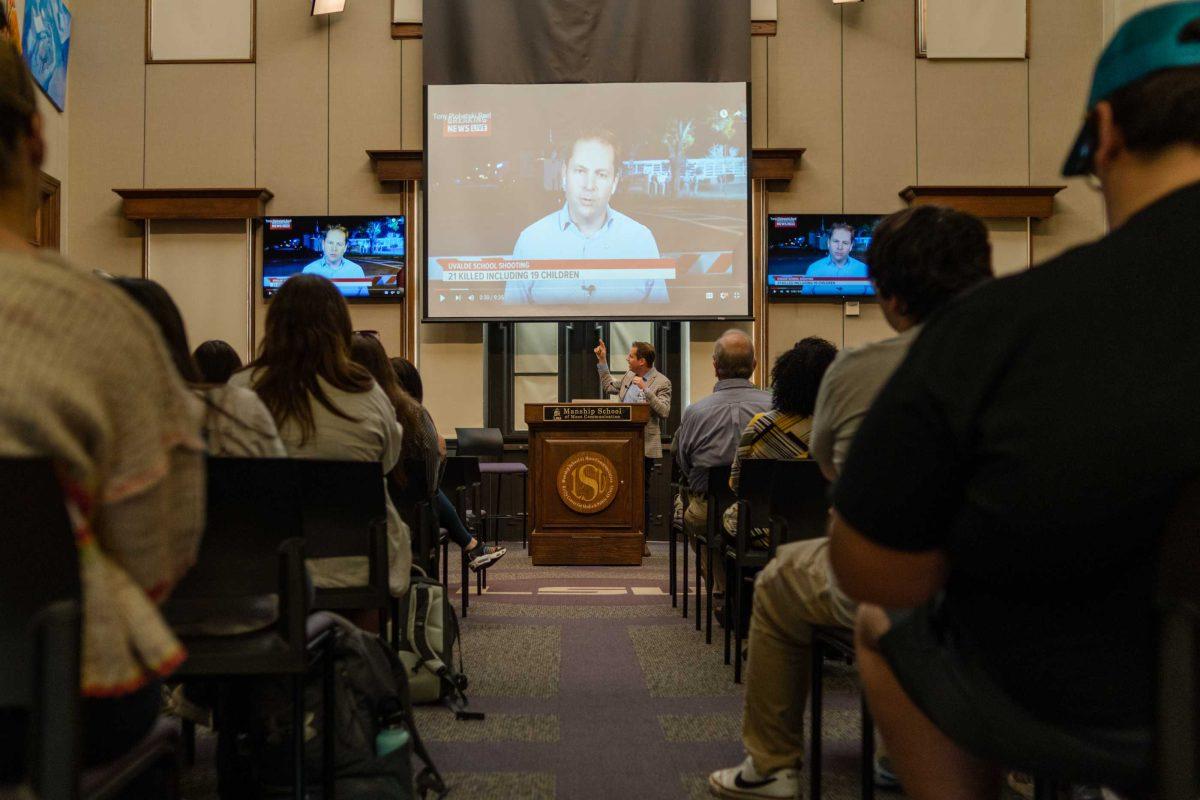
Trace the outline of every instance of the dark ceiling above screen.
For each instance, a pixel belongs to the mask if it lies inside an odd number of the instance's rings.
[[[750,78],[750,0],[425,0],[423,10],[423,76],[426,85],[467,84],[646,82],[748,82]]]

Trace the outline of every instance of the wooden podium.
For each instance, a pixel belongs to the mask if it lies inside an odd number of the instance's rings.
[[[644,502],[644,427],[649,419],[649,407],[644,404],[595,403],[591,404],[526,404],[524,417],[530,432],[528,501],[531,523],[530,552],[533,565],[641,565],[643,548]]]

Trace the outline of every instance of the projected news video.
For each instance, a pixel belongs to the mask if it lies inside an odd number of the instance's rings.
[[[797,215],[771,214],[767,222],[767,281],[769,298],[788,300],[813,299],[872,299],[876,294],[869,278],[866,257],[874,228],[881,216],[847,215]]]
[[[748,263],[748,115],[745,83],[611,84],[476,85],[428,86],[426,125],[427,246],[426,317],[430,319],[593,318],[616,319],[735,317],[748,315],[750,307]]]
[[[309,217],[268,217],[263,220],[263,298],[272,297],[288,278],[297,273],[315,273],[330,279],[349,300],[399,301],[404,295],[404,272],[406,247],[404,216],[337,216]]]

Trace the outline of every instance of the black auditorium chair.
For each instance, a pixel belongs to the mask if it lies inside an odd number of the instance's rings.
[[[686,480],[682,475],[676,459],[672,456],[670,484],[670,501],[671,515],[668,521],[669,551],[669,588],[672,599],[672,607],[678,607],[679,595],[679,584],[677,576],[678,556],[678,542],[683,533],[682,521],[676,521],[674,510],[674,498],[680,495],[682,487],[686,485]],[[682,591],[683,599],[683,618],[687,616],[688,587],[687,580],[688,545],[684,538]]]
[[[480,515],[474,510],[478,506],[471,504],[470,498],[477,496],[481,483],[478,457],[452,456],[447,458],[441,482],[442,489],[452,501],[458,514],[466,529],[479,540],[483,541],[483,533],[479,528]],[[461,551],[460,568],[461,579],[460,584],[462,617],[466,618],[469,606],[469,593],[470,587],[467,551]],[[479,570],[477,586],[480,592],[486,576],[486,570]]]
[[[306,558],[365,557],[367,564],[367,582],[360,586],[315,589],[312,609],[317,610],[344,611],[349,610],[377,611],[381,636],[387,629],[387,619],[393,605],[390,591],[386,511],[381,463],[376,462],[296,459],[279,465],[280,470],[293,470]]]
[[[772,477],[777,461],[772,459],[742,459],[740,466],[740,474],[737,493],[738,507],[736,534],[732,541],[726,540],[723,550],[726,573],[726,609],[725,642],[725,663],[730,664],[731,638],[733,642],[734,683],[741,683],[743,627],[747,610],[746,599],[752,597],[755,576],[769,562],[769,550],[753,547],[753,530],[769,528]]]
[[[829,516],[828,483],[815,460],[809,459],[778,461],[776,468],[772,471],[770,505],[770,554],[773,558],[778,546],[789,542],[811,539],[826,535]]]
[[[1159,613],[1159,653],[1157,747],[1157,788],[1159,800],[1193,800],[1200,795],[1200,579],[1200,500],[1200,481],[1193,481],[1183,491],[1168,522],[1162,539],[1157,594]]]
[[[706,569],[703,575],[705,587],[705,640],[707,645],[712,643],[713,601],[714,590],[712,577],[717,555],[723,547],[723,512],[734,502],[735,498],[729,484],[731,465],[722,465],[707,468],[707,517],[704,535],[697,538],[698,546],[696,569],[696,630],[700,631],[701,597],[701,556],[706,555]]]
[[[487,523],[492,523],[496,544],[500,544],[500,522],[520,518],[522,523],[522,547],[527,547],[528,494],[527,490],[528,467],[522,462],[505,462],[503,437],[499,428],[456,428],[457,443],[456,456],[473,456],[480,459],[479,467],[481,475],[494,475],[494,504],[487,512],[483,531],[486,536]],[[520,476],[522,512],[513,514],[500,514],[502,481],[505,476]],[[487,461],[482,459],[496,459]]]
[[[821,798],[822,767],[823,666],[827,656],[835,657],[849,664],[854,664],[855,658],[853,632],[848,629],[819,626],[813,626],[811,656],[809,790],[809,797]],[[860,701],[861,716],[860,795],[864,800],[874,799],[874,726],[867,704],[865,694],[861,694]]]
[[[219,687],[215,719],[219,733],[218,764],[223,796],[237,796],[246,790],[233,779],[238,722],[245,705],[235,701],[236,679],[283,675],[289,679],[291,703],[292,790],[296,800],[305,799],[306,784],[304,742],[306,709],[304,688],[307,675],[319,664],[322,668],[322,773],[324,798],[333,798],[335,709],[333,694],[335,621],[323,611],[310,614],[301,507],[296,498],[295,463],[285,459],[209,458],[206,527],[196,564],[176,588],[163,610],[190,654],[176,674],[183,679],[217,679]],[[254,615],[256,619],[265,607],[277,619],[266,627],[235,634],[222,632]],[[376,471],[373,483],[382,483]]]
[[[176,797],[179,768],[179,736],[177,724],[162,718],[139,744],[115,761],[80,772],[78,743],[81,636],[81,593],[75,539],[54,469],[49,459],[0,458],[0,526],[5,540],[5,556],[0,565],[0,725],[4,737],[25,729],[19,740],[0,742],[9,753],[23,746],[28,785],[40,800],[101,800],[132,791],[147,797]],[[0,796],[12,788],[0,785]],[[21,719],[18,729],[7,727]]]

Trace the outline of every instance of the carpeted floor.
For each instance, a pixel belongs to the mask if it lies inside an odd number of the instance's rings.
[[[488,590],[481,596],[472,595],[468,618],[463,621],[463,650],[472,710],[486,712],[485,721],[457,721],[445,707],[418,708],[418,726],[455,797],[477,800],[609,800],[616,798],[708,798],[707,773],[743,760],[740,738],[742,691],[723,662],[721,630],[715,626],[712,646],[670,605],[666,544],[652,543],[653,554],[641,567],[533,567],[518,542],[490,573]],[[851,670],[830,664],[825,705],[825,798],[858,798],[858,698]],[[182,797],[192,800],[215,798],[210,739],[201,742],[199,763],[186,775]],[[900,795],[879,793],[886,800]]]
[[[707,773],[741,762],[742,688],[732,682],[732,668],[723,664],[721,629],[715,627],[712,646],[670,605],[666,544],[652,544],[653,554],[641,567],[533,567],[518,543],[489,575],[489,587],[482,597],[472,595],[468,617],[463,623],[464,654],[473,709],[488,713],[485,722],[457,722],[445,708],[420,708],[417,719],[436,761],[450,775],[454,797],[607,800],[614,798],[707,798]],[[845,667],[830,664],[825,709],[825,798],[858,797],[858,700],[851,671]]]

